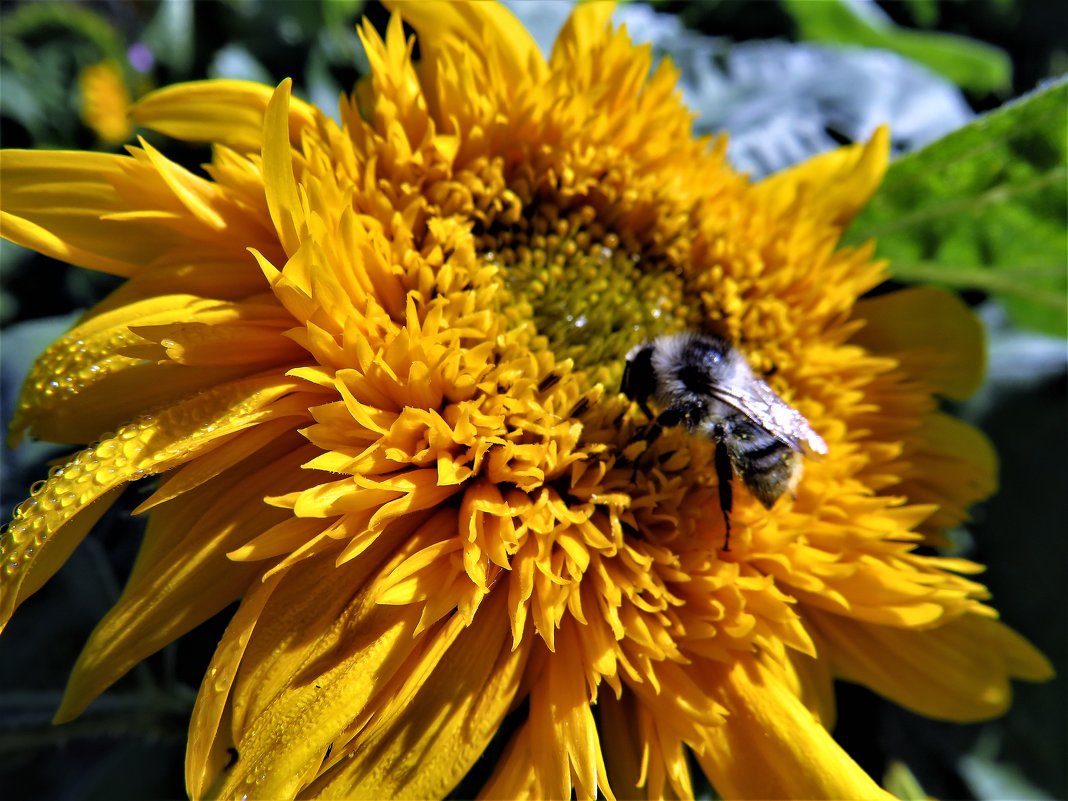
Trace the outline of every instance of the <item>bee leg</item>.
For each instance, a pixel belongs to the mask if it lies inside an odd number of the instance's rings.
[[[733,501],[732,484],[732,477],[733,471],[730,456],[726,447],[721,441],[717,441],[714,454],[714,463],[717,477],[719,500],[725,524],[725,537],[722,551],[730,551],[729,544],[731,531],[730,516]]]
[[[665,416],[669,413],[665,412],[654,419],[648,425],[638,430],[627,444],[627,446],[639,440],[644,439],[647,444],[646,448],[634,461],[631,479],[631,483],[635,482],[638,470],[643,456],[647,453],[649,448],[659,437],[663,432]],[[675,425],[677,421],[674,416],[671,416],[667,425]]]
[[[631,479],[632,484],[636,481],[636,477],[643,458],[648,453],[649,447],[659,437],[662,432],[662,427],[655,421],[640,429],[628,444],[629,445],[643,438],[646,443],[646,449],[641,452],[634,460]]]
[[[627,446],[643,438],[647,444],[647,448],[635,461],[631,479],[632,484],[636,477],[641,458],[648,452],[648,448],[659,438],[665,427],[672,427],[680,424],[685,419],[685,415],[678,409],[667,409],[654,418],[649,415],[652,420],[647,426],[639,429],[627,444]],[[643,403],[642,408],[648,414],[648,410]]]

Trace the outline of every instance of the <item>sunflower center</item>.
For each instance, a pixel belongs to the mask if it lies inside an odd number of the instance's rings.
[[[483,259],[503,269],[507,313],[531,318],[559,359],[571,358],[579,369],[614,372],[630,348],[654,336],[698,327],[701,317],[698,307],[687,296],[681,270],[675,270],[666,257],[647,252],[640,241],[624,241],[600,222],[595,208],[585,203],[566,210],[549,203],[530,204],[518,220],[491,223],[477,241]]]

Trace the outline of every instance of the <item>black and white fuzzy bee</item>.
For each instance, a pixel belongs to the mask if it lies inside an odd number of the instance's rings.
[[[826,443],[798,411],[786,403],[762,380],[756,377],[744,356],[725,341],[712,335],[692,333],[661,337],[634,347],[627,356],[620,390],[638,405],[652,422],[639,434],[651,444],[665,428],[684,424],[688,431],[709,437],[716,443],[714,459],[720,502],[726,529],[724,550],[729,550],[732,474],[736,472],[754,497],[769,509],[785,491],[793,492],[802,474],[801,453],[827,454]],[[655,417],[648,403],[651,398],[660,411]]]

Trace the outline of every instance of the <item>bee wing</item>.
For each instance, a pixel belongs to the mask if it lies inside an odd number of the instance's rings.
[[[803,415],[784,401],[763,381],[755,378],[744,385],[732,387],[717,384],[709,393],[719,400],[731,406],[799,453],[804,450],[822,455],[828,452],[826,443],[812,427]]]

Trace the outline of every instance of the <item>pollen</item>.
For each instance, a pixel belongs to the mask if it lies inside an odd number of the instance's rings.
[[[526,213],[514,222],[491,220],[487,232],[478,236],[476,247],[482,258],[501,269],[506,291],[500,294],[501,306],[515,316],[528,316],[558,359],[568,359],[595,379],[618,383],[619,362],[635,344],[658,335],[695,328],[702,322],[700,306],[687,307],[685,281],[662,253],[649,252],[649,243],[629,235],[626,244],[618,233],[606,230],[594,205],[582,204],[569,211],[561,209],[550,197],[525,204]],[[574,195],[574,189],[557,189],[557,195]]]

